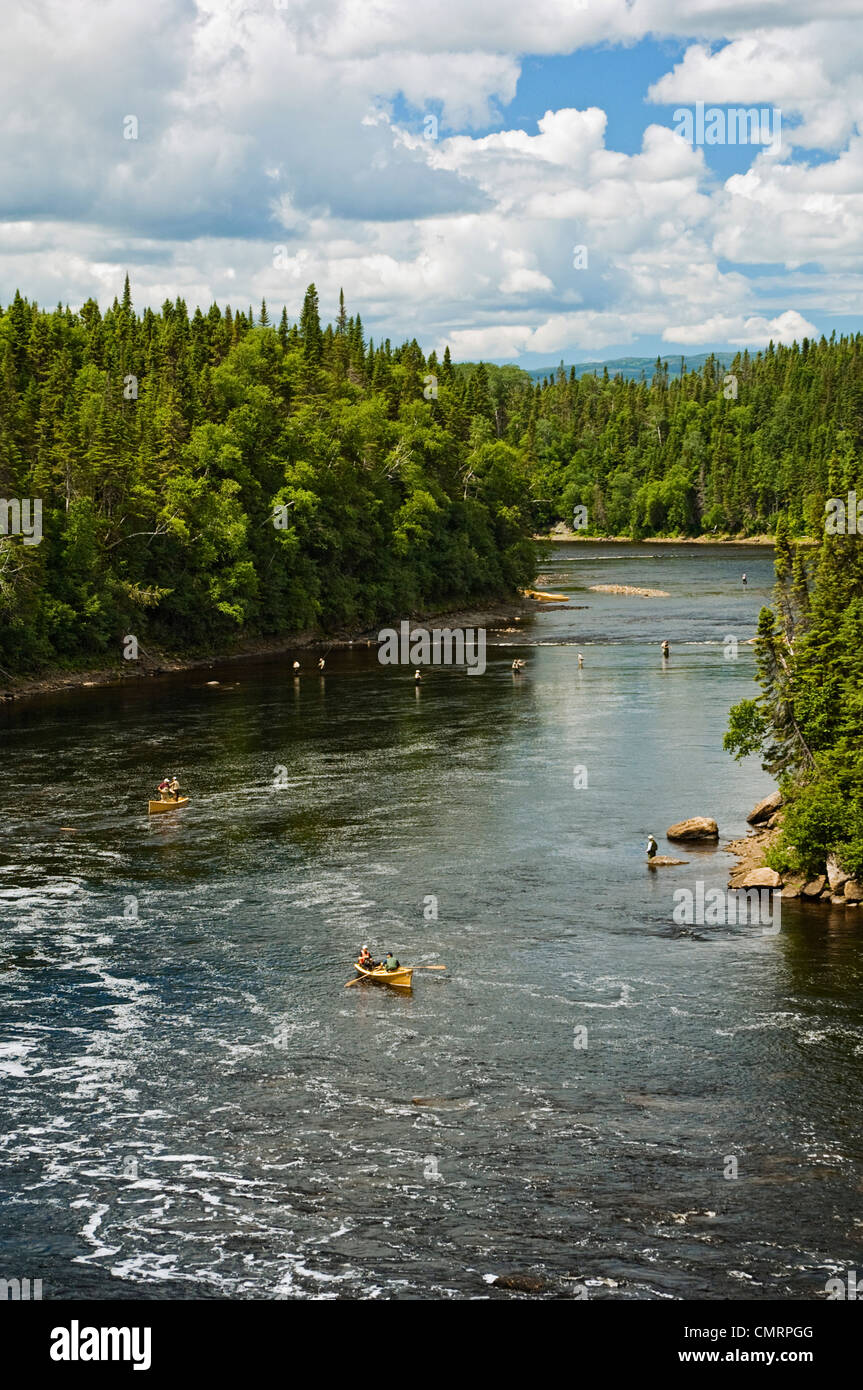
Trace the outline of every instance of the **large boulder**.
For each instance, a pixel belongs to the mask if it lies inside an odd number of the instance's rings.
[[[754,825],[762,824],[769,821],[782,805],[782,797],[780,792],[776,790],[759,802],[747,817],[748,823]]]
[[[832,853],[827,856],[827,876],[829,881],[830,887],[834,894],[840,893],[851,875],[842,868],[835,854]]]
[[[813,880],[805,884],[802,890],[802,897],[812,899],[816,899],[821,895],[825,888],[826,882],[826,877],[822,875],[817,877]]]
[[[806,884],[805,875],[789,875],[784,881],[782,890],[783,900],[796,899],[800,897]]]
[[[863,901],[863,884],[856,880],[852,879],[848,879],[844,885],[844,896],[847,902],[859,902]]]
[[[684,860],[662,855],[657,855],[647,861],[649,866],[653,868],[684,865],[690,862]]]
[[[768,867],[761,867],[750,870],[740,879],[734,882],[734,889],[766,888],[773,889],[781,888],[782,879],[776,871]]]
[[[666,833],[668,840],[687,841],[709,841],[718,840],[719,834],[717,823],[714,819],[706,817],[692,817],[671,826]]]

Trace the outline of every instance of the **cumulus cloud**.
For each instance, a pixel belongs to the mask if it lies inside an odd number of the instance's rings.
[[[805,337],[817,336],[817,328],[795,311],[789,310],[769,320],[761,316],[717,316],[697,324],[671,325],[663,331],[663,339],[680,344],[695,345],[709,342],[726,341],[734,345],[762,348],[772,341],[788,345]]]
[[[408,334],[468,356],[590,353],[652,337],[676,343],[781,341],[815,331],[807,317],[835,306],[859,313],[863,174],[859,72],[862,41],[852,20],[858,0],[823,0],[815,18],[803,0],[533,0],[438,0],[434,6],[409,7],[392,0],[157,0],[133,9],[118,0],[32,0],[7,15],[0,65],[0,116],[4,131],[4,176],[0,184],[0,301],[18,287],[45,302],[112,298],[129,269],[138,305],[182,294],[188,302],[285,303],[296,313],[306,283],[316,281],[325,313],[334,312],[340,286],[373,333]],[[783,148],[721,183],[696,149],[667,126],[646,119],[640,150],[627,154],[610,147],[606,109],[548,109],[533,131],[507,128],[499,114],[513,98],[524,55],[558,55],[601,42],[631,44],[648,34],[685,40],[690,47],[646,93],[652,102],[782,106]],[[433,140],[420,133],[426,113],[439,123]],[[786,271],[750,277],[746,268],[766,264]],[[137,117],[137,139],[124,139],[129,115]]]
[[[699,43],[688,48],[682,61],[649,88],[648,99],[661,104],[692,104],[698,101],[720,105],[778,108],[782,114],[782,143],[808,149],[839,150],[863,121],[863,89],[859,76],[863,59],[863,38],[858,13],[853,22],[826,23],[823,9],[819,8],[816,20],[793,28],[758,29],[717,49]]]
[[[715,246],[719,255],[744,263],[775,262],[794,268],[814,261],[834,269],[856,269],[863,254],[863,139],[856,135],[836,160],[812,165],[757,160],[747,173],[730,178],[716,204],[716,227]]]

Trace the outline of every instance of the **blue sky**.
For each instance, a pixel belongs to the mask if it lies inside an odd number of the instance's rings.
[[[138,307],[182,294],[189,304],[260,304],[297,316],[306,284],[316,282],[324,311],[334,313],[340,286],[374,337],[416,336],[426,350],[449,343],[456,357],[536,364],[750,347],[861,327],[863,176],[861,67],[863,46],[855,0],[824,0],[815,13],[800,0],[710,0],[532,0],[439,0],[414,10],[395,0],[159,0],[139,11],[109,0],[96,12],[83,0],[33,0],[26,10],[11,11],[0,61],[5,176],[0,186],[0,303],[18,288],[43,303],[111,302],[128,268]],[[782,140],[778,150],[743,144],[694,145],[675,130],[674,112],[706,106],[780,109]],[[123,139],[127,115],[139,117],[138,139]],[[440,118],[435,140],[423,138],[430,113]]]

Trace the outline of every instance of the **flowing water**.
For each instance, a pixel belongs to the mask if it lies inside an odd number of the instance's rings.
[[[778,934],[750,926],[676,926],[674,888],[724,887],[731,858],[720,849],[686,850],[683,868],[647,869],[644,839],[689,814],[716,816],[724,836],[743,833],[747,811],[772,785],[754,759],[737,765],[721,748],[729,705],[753,693],[751,636],[773,575],[769,549],[578,545],[556,547],[540,578],[572,599],[498,636],[483,677],[438,667],[416,688],[410,669],[381,666],[367,647],[329,653],[323,677],[308,650],[296,681],[287,659],[232,665],[129,686],[63,693],[3,709],[0,874],[0,1095],[2,1101],[0,1275],[43,1278],[44,1297],[514,1297],[490,1282],[506,1272],[541,1278],[548,1294],[614,1298],[824,1297],[824,1279],[861,1261],[863,1167],[859,1131],[863,1046],[860,916],[786,904]],[[416,964],[446,963],[446,973],[418,971],[409,996],[370,983],[344,989],[362,942]],[[176,770],[193,800],[183,812],[148,819],[145,799],[162,775]],[[595,593],[592,583],[627,583],[666,590],[662,600]],[[528,661],[521,676],[509,669],[516,650]]]

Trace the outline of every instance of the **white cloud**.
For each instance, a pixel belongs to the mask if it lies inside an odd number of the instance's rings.
[[[818,337],[816,327],[794,310],[788,310],[769,320],[761,316],[737,317],[717,316],[697,324],[673,325],[666,328],[662,335],[665,341],[690,345],[698,345],[711,342],[726,341],[734,345],[762,348],[771,342],[788,345],[805,337]]]
[[[826,23],[824,10],[819,6],[815,20],[794,28],[757,28],[752,34],[737,38],[715,51],[708,45],[696,44],[687,49],[682,61],[649,88],[648,100],[666,104],[710,104],[779,109],[782,114],[782,141],[785,146],[839,150],[863,120],[863,84],[859,81],[863,59],[863,40],[859,8],[853,22]]]
[[[719,255],[744,263],[774,262],[793,268],[813,261],[834,269],[857,269],[863,252],[863,139],[855,137],[835,161],[811,165],[778,163],[758,158],[748,173],[730,178],[717,202],[715,248]]]
[[[859,72],[863,54],[855,0],[822,0],[815,20],[803,0],[536,0],[444,0],[417,8],[386,0],[152,0],[141,10],[115,0],[32,0],[8,14],[0,63],[0,115],[6,134],[0,220],[0,300],[7,302],[16,286],[45,302],[111,299],[129,268],[138,306],[182,294],[188,302],[287,303],[294,314],[306,282],[316,281],[326,313],[334,312],[340,285],[374,336],[408,334],[476,357],[600,350],[650,334],[681,343],[758,341],[815,331],[796,310],[859,312],[863,174]],[[513,96],[524,54],[562,54],[597,41],[631,43],[649,33],[692,41],[683,56],[649,91],[653,101],[782,106],[783,149],[721,185],[703,156],[666,126],[647,122],[639,153],[609,148],[607,112],[599,106],[548,110],[533,133],[514,128],[474,137]],[[407,106],[416,132],[428,111],[440,119],[439,139],[427,141],[398,122]],[[764,263],[789,267],[784,278],[748,278],[741,268]],[[794,153],[818,145],[831,157],[806,165]],[[138,115],[139,140],[123,140],[123,117]],[[587,247],[587,267],[572,265],[575,245]]]

